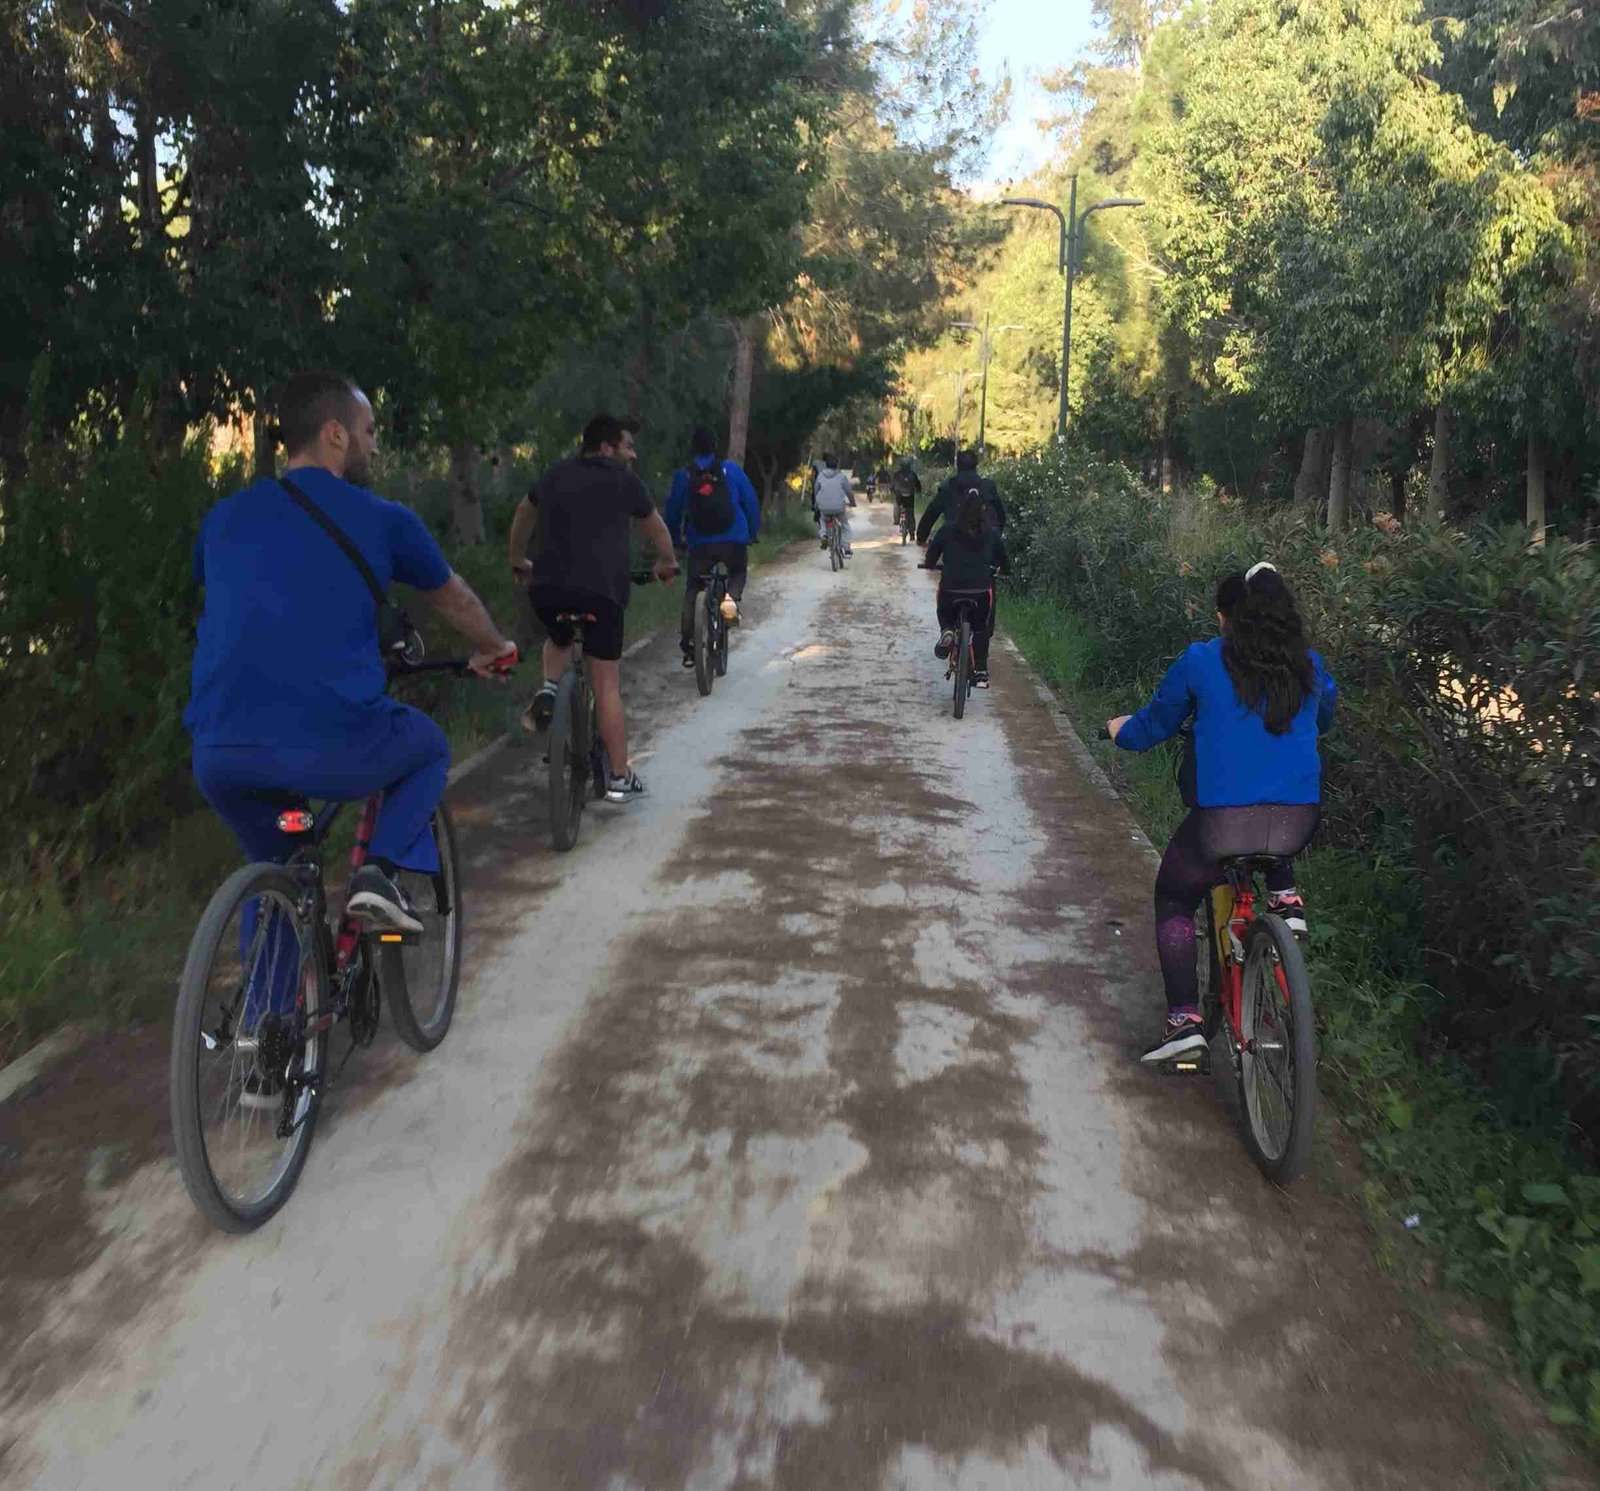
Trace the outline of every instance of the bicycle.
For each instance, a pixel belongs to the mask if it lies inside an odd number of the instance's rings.
[[[973,618],[979,599],[992,601],[992,591],[976,591],[947,591],[946,598],[954,604],[957,621],[955,630],[956,642],[948,657],[946,679],[953,680],[953,718],[963,719],[966,702],[972,691],[972,677],[976,669]],[[922,564],[917,568],[937,573],[941,571],[941,566]]]
[[[845,566],[846,558],[844,539],[844,523],[843,514],[825,514],[826,529],[831,569],[836,573]]]
[[[1300,942],[1279,915],[1255,908],[1264,895],[1256,879],[1279,859],[1266,853],[1230,856],[1221,862],[1222,879],[1195,913],[1202,1018],[1208,1044],[1220,1030],[1226,1035],[1231,1067],[1239,1095],[1241,1127],[1250,1156],[1270,1182],[1285,1186],[1302,1172],[1309,1158],[1318,1096],[1314,1013],[1309,978]],[[1165,1064],[1168,1073],[1211,1073],[1210,1046]],[[1101,727],[1099,738],[1110,739],[1109,731]]]
[[[898,511],[898,520],[902,546],[911,542],[915,532],[912,512],[909,504],[900,504]]]
[[[599,732],[595,700],[584,658],[584,628],[596,619],[591,614],[558,613],[557,621],[573,629],[572,658],[557,684],[548,740],[547,802],[553,842],[558,851],[568,852],[576,845],[586,800],[591,789],[596,800],[605,798],[610,770],[609,758]],[[650,584],[656,577],[650,570],[631,574],[633,585]]]
[[[719,560],[712,566],[695,609],[694,638],[695,679],[701,697],[712,694],[715,679],[726,675],[728,663],[729,628],[722,609],[727,593],[729,574],[726,564]]]
[[[192,936],[179,983],[170,1058],[169,1101],[180,1172],[196,1207],[221,1230],[245,1233],[261,1225],[286,1203],[306,1163],[326,1087],[340,1075],[355,1049],[373,1044],[386,997],[397,1035],[420,1054],[440,1045],[453,1019],[461,968],[460,867],[450,812],[441,802],[430,823],[441,867],[436,874],[396,873],[425,931],[420,936],[329,916],[320,852],[347,803],[329,801],[314,813],[304,799],[285,792],[277,827],[303,840],[285,863],[256,862],[236,870],[212,896]],[[365,862],[383,795],[366,798],[348,863],[352,874]],[[391,677],[440,672],[467,675],[465,659],[391,663]],[[333,1076],[328,1072],[332,1028],[343,1021],[352,1041]]]

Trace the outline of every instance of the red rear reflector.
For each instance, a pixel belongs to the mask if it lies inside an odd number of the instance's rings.
[[[314,826],[314,815],[306,810],[291,810],[280,814],[277,819],[278,829],[282,832],[292,834],[310,832]]]

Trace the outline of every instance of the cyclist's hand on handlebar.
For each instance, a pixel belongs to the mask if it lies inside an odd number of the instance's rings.
[[[527,559],[512,561],[511,567],[514,577],[519,584],[526,588],[531,582],[533,565],[531,561]]]
[[[1114,742],[1121,730],[1132,716],[1124,714],[1107,721],[1103,728],[1104,737]]]
[[[520,661],[520,654],[516,643],[504,639],[496,650],[473,653],[468,660],[468,668],[477,676],[487,679],[507,680]]]
[[[652,573],[659,582],[664,584],[669,583],[679,574],[679,567],[676,557],[670,560],[665,558],[658,559],[652,568]]]

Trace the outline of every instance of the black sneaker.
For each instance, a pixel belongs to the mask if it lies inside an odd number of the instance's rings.
[[[1187,1056],[1197,1056],[1207,1049],[1202,1018],[1197,1014],[1168,1017],[1161,1039],[1144,1053],[1140,1060],[1145,1064],[1160,1065]]]
[[[692,643],[682,643],[680,647],[682,658],[682,666],[686,669],[691,669],[695,667],[694,647]]]
[[[972,686],[976,688],[989,689],[989,672],[985,669],[974,669],[971,678]]]
[[[416,917],[404,893],[381,868],[373,864],[365,864],[350,879],[347,911],[351,916],[374,925],[419,934],[426,929]]]
[[[948,660],[949,656],[957,641],[956,634],[946,629],[942,634],[934,649],[934,655],[941,661]]]
[[[558,685],[554,682],[547,681],[540,688],[530,703],[527,714],[536,730],[542,732],[548,729],[553,717]]]
[[[635,800],[645,794],[646,790],[644,783],[635,772],[631,771],[624,776],[608,776],[606,799],[614,803],[625,803]]]

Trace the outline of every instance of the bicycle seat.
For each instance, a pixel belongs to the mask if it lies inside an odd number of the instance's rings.
[[[1247,872],[1264,871],[1273,867],[1280,862],[1281,856],[1260,852],[1225,856],[1220,863],[1226,868]]]

